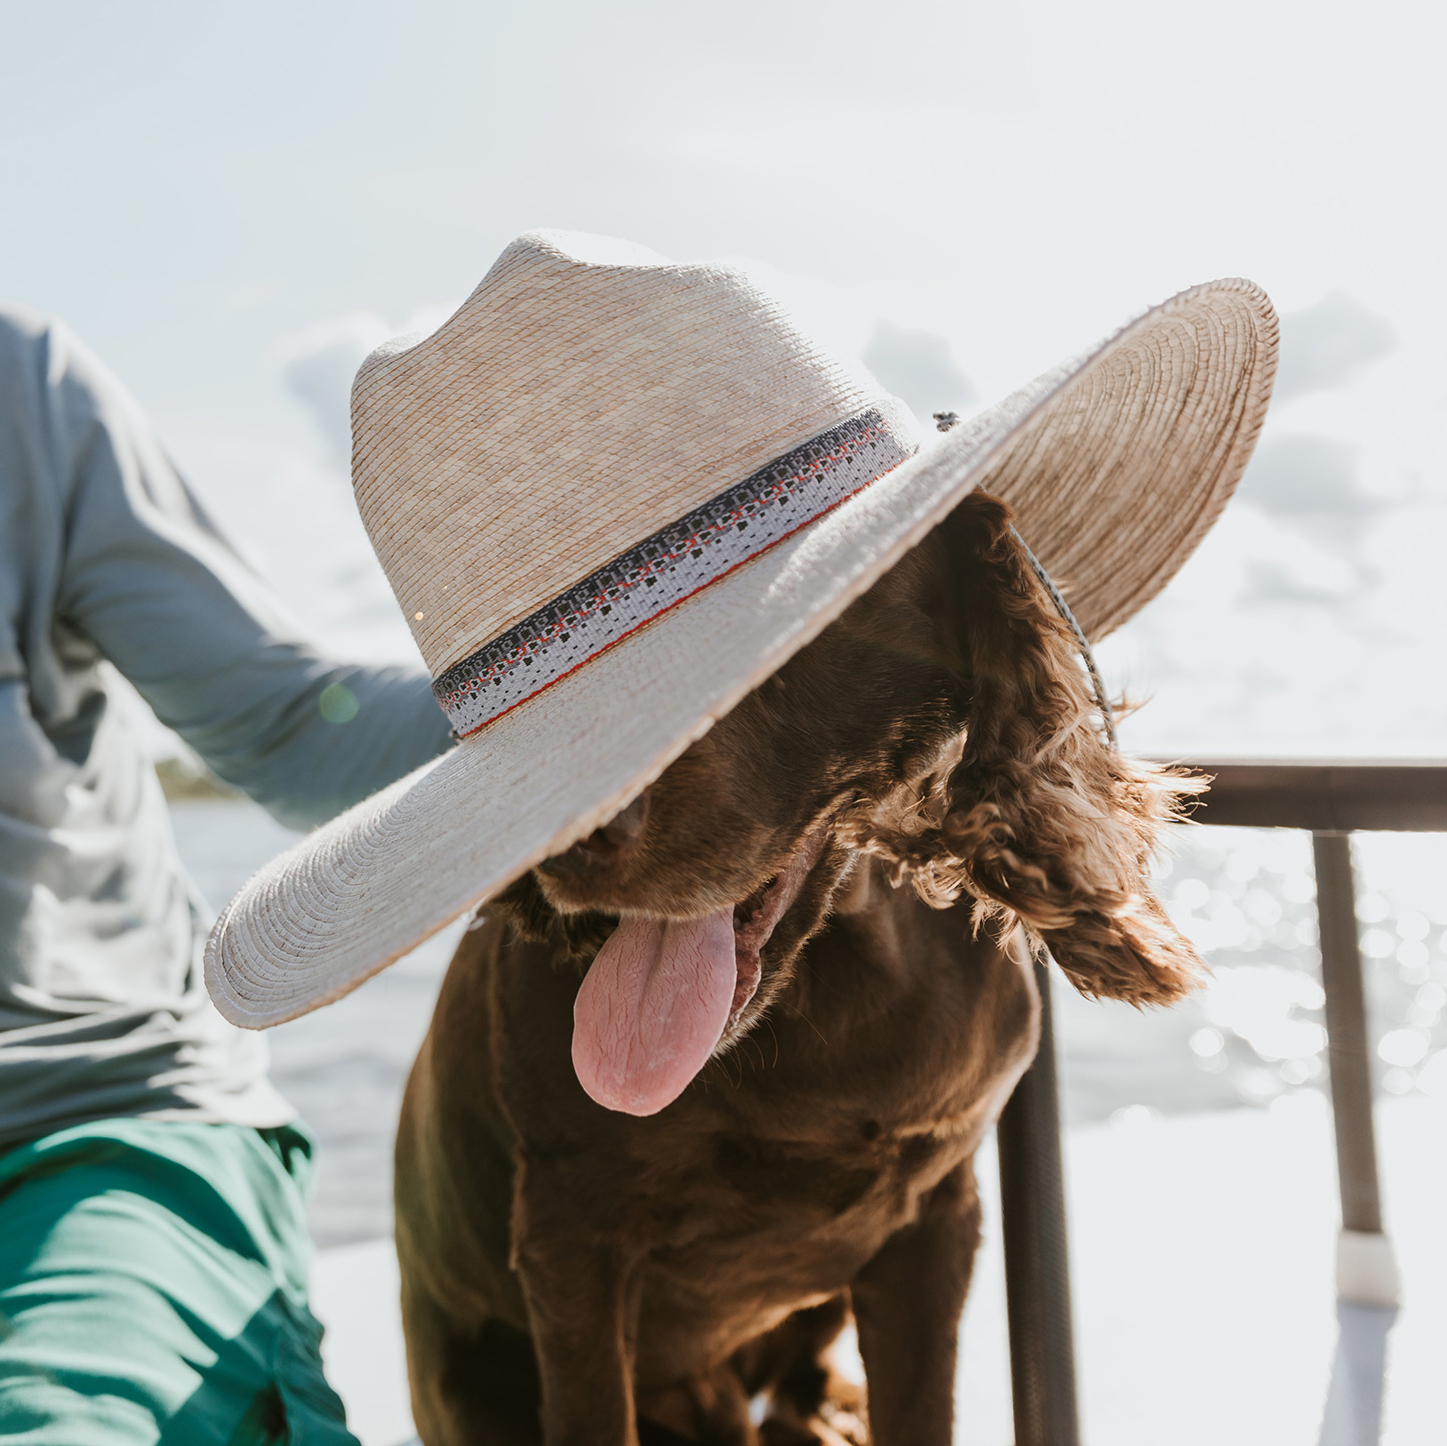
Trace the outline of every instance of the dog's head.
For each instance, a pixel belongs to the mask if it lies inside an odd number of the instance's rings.
[[[1199,962],[1150,891],[1148,868],[1157,833],[1193,782],[1122,758],[1102,740],[1073,638],[1029,568],[1003,502],[975,493],[860,600],[682,755],[644,794],[604,828],[545,864],[502,897],[519,927],[563,941],[589,965],[575,1012],[574,1060],[585,1089],[608,1107],[649,1115],[673,1100],[709,1058],[744,1035],[789,985],[805,942],[822,926],[837,891],[867,856],[884,859],[892,880],[938,908],[968,896],[977,922],[1022,923],[1083,992],[1147,1003],[1169,1002],[1191,988]]]

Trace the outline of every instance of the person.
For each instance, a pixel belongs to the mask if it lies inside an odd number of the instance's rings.
[[[0,310],[0,1439],[35,1446],[112,1446],[116,1443],[355,1443],[319,1358],[320,1327],[306,1305],[309,1243],[303,1210],[314,1142],[268,1080],[265,1039],[226,1024],[207,999],[200,962],[210,918],[178,859],[156,775],[117,695],[118,671],[214,771],[292,827],[314,826],[447,749],[450,730],[420,671],[341,665],[311,646],[214,525],[169,460],[135,401],[62,325],[22,310]]]

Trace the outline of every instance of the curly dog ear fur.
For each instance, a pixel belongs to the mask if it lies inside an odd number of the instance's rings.
[[[1044,945],[1080,992],[1143,1004],[1171,1002],[1196,986],[1202,966],[1193,946],[1174,928],[1151,889],[1148,867],[1161,827],[1177,818],[1181,799],[1200,790],[1205,780],[1124,758],[1104,741],[1073,635],[1038,582],[1010,526],[1010,509],[998,499],[978,493],[965,500],[942,526],[950,566],[960,660],[969,692],[967,728],[957,752],[917,790],[908,807],[894,811],[899,827],[876,831],[871,850],[892,859],[926,902],[942,908],[966,893],[976,900],[976,919],[1022,923],[1037,946]]]

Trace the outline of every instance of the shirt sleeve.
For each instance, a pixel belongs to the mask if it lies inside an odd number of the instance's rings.
[[[88,639],[136,687],[163,723],[176,730],[218,774],[293,828],[317,824],[431,759],[451,745],[449,726],[419,668],[352,666],[327,658],[306,639],[259,577],[245,564],[214,526],[164,453],[143,413],[122,387],[60,327],[51,327],[49,356],[50,448],[67,494],[66,548],[56,620]]]

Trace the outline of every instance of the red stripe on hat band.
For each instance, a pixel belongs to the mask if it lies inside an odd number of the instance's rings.
[[[571,672],[640,627],[808,524],[904,461],[916,449],[896,435],[885,416],[873,408],[804,443],[614,559],[440,675],[431,687],[458,736],[472,733]]]

